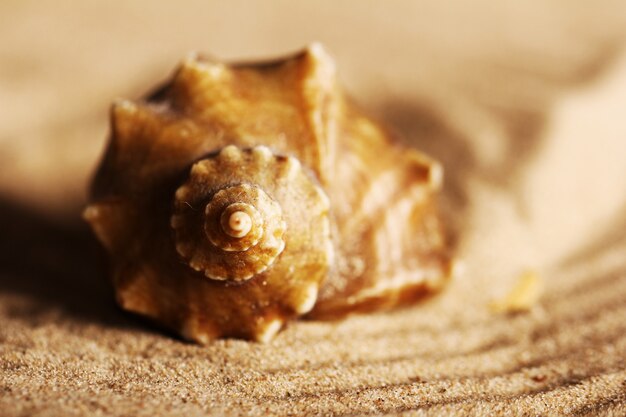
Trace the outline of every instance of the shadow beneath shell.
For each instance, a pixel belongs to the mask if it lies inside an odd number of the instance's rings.
[[[33,325],[39,325],[47,320],[47,313],[58,311],[70,320],[91,323],[96,322],[110,326],[123,327],[134,326],[133,319],[123,314],[115,305],[112,288],[107,281],[107,266],[102,252],[86,224],[82,222],[78,215],[63,219],[52,218],[0,196],[0,292],[3,300],[9,300],[7,313],[10,318],[24,321]],[[29,299],[30,303],[12,302],[15,295]]]
[[[442,208],[447,221],[461,235],[466,226],[461,219],[467,219],[466,211],[472,208],[472,196],[468,194],[468,183],[472,180],[487,183],[492,187],[512,194],[522,215],[525,208],[518,189],[520,176],[526,167],[540,151],[543,145],[544,134],[548,119],[548,109],[538,112],[528,112],[520,111],[507,114],[492,115],[491,118],[501,129],[503,136],[481,141],[473,132],[464,131],[455,126],[439,111],[431,106],[416,100],[410,101],[400,100],[386,101],[380,108],[380,114],[387,123],[398,131],[405,142],[439,161],[444,168],[445,182],[442,192]],[[498,155],[490,160],[484,154],[493,148],[499,149]]]

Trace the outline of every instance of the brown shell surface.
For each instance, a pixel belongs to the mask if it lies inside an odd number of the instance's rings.
[[[138,102],[118,101],[111,107],[112,131],[109,145],[92,185],[90,203],[83,214],[111,257],[113,281],[119,304],[127,310],[144,315],[176,331],[189,340],[205,343],[217,337],[239,337],[267,342],[290,320],[303,315],[315,318],[336,318],[351,312],[388,308],[413,302],[440,289],[450,277],[451,263],[435,202],[442,175],[439,165],[418,151],[399,145],[384,129],[360,112],[342,93],[336,83],[334,62],[317,43],[299,54],[271,62],[256,64],[228,65],[193,56],[184,61],[171,80],[153,94]],[[235,212],[250,223],[242,237],[227,229],[228,216]]]

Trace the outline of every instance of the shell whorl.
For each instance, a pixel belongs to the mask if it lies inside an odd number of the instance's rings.
[[[175,192],[173,214],[171,218],[171,225],[174,231],[176,250],[191,268],[214,280],[245,281],[265,271],[274,264],[285,248],[285,231],[288,226],[283,215],[283,208],[277,197],[290,208],[297,207],[292,200],[311,188],[322,204],[327,204],[327,199],[321,190],[308,179],[295,158],[274,155],[267,147],[259,146],[249,149],[242,149],[231,145],[222,149],[219,153],[196,162],[191,168],[189,177]]]

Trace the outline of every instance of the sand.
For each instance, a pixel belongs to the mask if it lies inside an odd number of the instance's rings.
[[[332,2],[299,3],[189,2],[177,7],[145,1],[62,4],[50,1],[3,2],[0,6],[0,204],[0,416],[66,416],[375,415],[590,415],[626,416],[626,118],[626,56],[621,48],[626,34],[626,13],[617,3],[597,2],[591,7],[562,2],[525,4],[483,1],[452,6],[438,2],[348,3],[330,8]],[[292,324],[269,344],[223,339],[202,347],[188,343],[116,308],[100,249],[78,216],[87,182],[106,138],[108,104],[115,96],[137,97],[166,75],[188,50],[201,49],[227,59],[266,56],[294,50],[313,39],[323,41],[338,60],[341,78],[356,99],[418,147],[442,161],[447,175],[442,204],[461,266],[460,274],[442,295],[408,309],[352,317],[338,322],[305,321]],[[527,270],[535,274],[542,287],[538,299],[530,297],[527,312],[493,312],[492,301],[504,299]]]

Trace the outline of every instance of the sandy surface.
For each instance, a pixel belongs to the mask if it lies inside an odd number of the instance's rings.
[[[619,2],[601,1],[579,7],[568,1],[526,3],[485,1],[441,5],[438,1],[348,2],[330,8],[333,2],[188,2],[183,6],[154,5],[149,1],[69,3],[49,0],[0,2],[0,255],[0,416],[130,415],[626,415],[626,58],[622,46],[626,32],[626,12]],[[341,78],[356,99],[418,146],[443,162],[447,174],[443,205],[464,269],[444,294],[427,303],[399,311],[352,317],[342,322],[295,322],[268,345],[225,339],[204,347],[188,344],[116,309],[106,277],[106,263],[88,230],[77,217],[88,178],[106,139],[108,103],[116,96],[137,97],[166,75],[189,50],[203,50],[225,59],[269,56],[297,49],[312,40],[322,40],[338,60]],[[493,314],[487,305],[506,294],[524,271],[531,269],[541,277],[545,291],[529,313]]]

